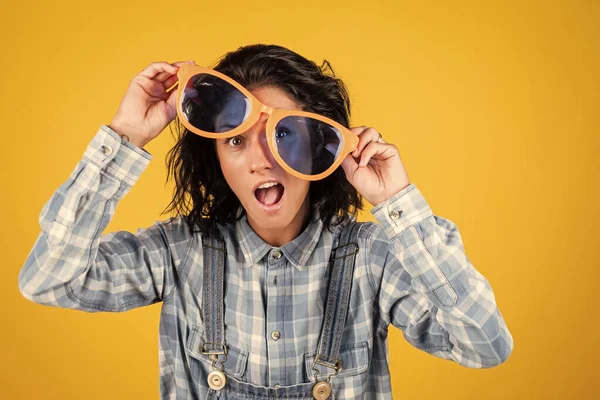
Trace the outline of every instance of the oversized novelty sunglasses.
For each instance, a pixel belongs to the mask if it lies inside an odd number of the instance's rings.
[[[274,109],[261,103],[243,86],[229,77],[217,71],[191,64],[184,64],[179,67],[178,76],[179,83],[177,99],[177,111],[180,120],[189,131],[207,138],[224,139],[242,134],[254,125],[263,113],[269,114],[266,124],[267,143],[276,161],[289,173],[299,178],[312,181],[322,179],[334,172],[342,162],[345,157],[357,147],[359,140],[357,136],[344,126],[324,116],[309,112],[290,110]]]

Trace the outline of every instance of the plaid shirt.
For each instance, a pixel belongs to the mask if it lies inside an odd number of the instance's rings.
[[[133,233],[124,230],[102,235],[114,212],[117,202],[131,189],[153,156],[123,140],[105,125],[101,127],[67,181],[60,186],[43,208],[40,217],[41,232],[19,275],[20,292],[32,302],[92,312],[120,312],[162,301],[159,333],[160,393],[162,399],[205,398],[208,388],[206,377],[211,370],[211,359],[199,352],[204,329],[200,307],[202,295],[202,241],[198,234],[191,235],[181,217],[174,217]],[[362,223],[348,315],[341,349],[342,371],[331,381],[335,398],[391,399],[390,377],[387,359],[387,331],[390,324],[400,328],[409,343],[425,352],[473,368],[493,367],[507,360],[513,348],[513,339],[497,306],[490,283],[474,268],[466,256],[458,229],[451,221],[435,215],[416,186],[411,184],[395,196],[370,210],[379,223]],[[292,385],[315,380],[311,368],[317,348],[327,291],[328,258],[339,228],[329,232],[315,215],[302,234],[280,248],[268,245],[251,229],[245,216],[235,224],[221,227],[228,248],[225,270],[225,338],[229,351],[223,371],[239,380],[262,386]]]

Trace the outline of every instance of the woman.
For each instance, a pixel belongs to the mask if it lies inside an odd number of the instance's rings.
[[[196,71],[192,63],[152,63],[133,79],[112,122],[98,131],[75,170],[44,207],[40,220],[42,231],[19,276],[19,287],[25,298],[38,303],[87,311],[123,311],[161,301],[160,340],[160,398],[368,398],[391,398],[386,339],[389,324],[399,327],[410,344],[430,354],[473,368],[493,367],[507,360],[514,342],[496,305],[491,285],[468,261],[456,226],[449,220],[434,215],[416,186],[410,183],[396,146],[384,142],[377,130],[365,126],[349,128],[350,101],[345,87],[325,62],[322,67],[281,46],[251,45],[225,55],[211,71],[191,72],[177,90],[168,90],[188,71]],[[132,233],[123,231],[102,235],[119,201],[135,183],[152,157],[142,148],[178,116],[183,127],[167,162],[177,188],[170,208],[177,216]],[[380,224],[355,222],[363,197],[375,206],[371,211]],[[301,129],[288,129],[283,122],[303,124]],[[354,143],[349,154],[342,151],[342,143]],[[334,132],[333,141],[326,139],[326,130]],[[333,171],[320,179],[324,168]],[[327,167],[315,167],[327,159]]]

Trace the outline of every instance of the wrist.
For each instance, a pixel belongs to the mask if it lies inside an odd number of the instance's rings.
[[[119,134],[123,140],[127,141],[132,144],[141,149],[147,144],[147,141],[144,141],[134,137],[130,139],[127,135],[123,135]]]
[[[141,149],[147,144],[147,141],[141,138],[125,126],[115,121],[110,121],[112,122],[107,126],[122,138],[121,139],[130,143],[136,146]]]
[[[390,199],[396,196],[401,192],[405,190],[409,185],[410,187],[410,182],[408,181],[404,181],[406,182],[400,184],[399,187],[389,192],[392,194],[388,194],[378,199],[377,198],[375,203],[371,203],[374,207],[384,203],[388,201]]]

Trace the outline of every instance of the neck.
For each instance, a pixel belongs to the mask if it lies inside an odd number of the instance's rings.
[[[274,247],[280,247],[290,242],[294,239],[305,229],[309,222],[310,216],[310,203],[307,195],[307,197],[297,213],[290,223],[286,227],[269,228],[260,226],[252,219],[248,217],[248,222],[251,227],[265,242]]]

